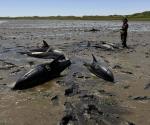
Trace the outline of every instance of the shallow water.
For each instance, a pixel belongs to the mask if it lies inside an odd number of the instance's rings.
[[[60,28],[60,30],[64,30],[67,31],[73,29],[77,30],[81,30],[85,29],[94,28],[102,30],[119,30],[122,24],[122,22],[120,21],[77,21],[70,21],[50,20],[25,20],[17,21],[17,25],[16,22],[16,21],[8,20],[10,21],[0,21],[0,25],[2,23],[4,24],[0,27],[3,27],[11,29],[18,28],[16,29],[27,28],[49,28],[56,29]],[[129,31],[150,31],[150,21],[129,21],[129,27],[130,25]]]

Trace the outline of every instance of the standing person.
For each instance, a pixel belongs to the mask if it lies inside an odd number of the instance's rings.
[[[127,36],[128,24],[128,20],[129,19],[125,18],[123,19],[123,23],[121,31],[121,39],[123,47],[124,49],[125,47],[128,48],[127,45],[126,41],[127,43]]]

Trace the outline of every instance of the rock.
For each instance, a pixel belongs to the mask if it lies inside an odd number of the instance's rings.
[[[127,89],[131,86],[127,85],[122,88]]]
[[[56,81],[57,84],[64,86],[65,85],[65,81],[61,80]]]
[[[92,77],[89,76],[85,76],[85,79],[90,79]]]
[[[69,102],[65,102],[64,107],[65,105],[65,114],[61,120],[59,125],[70,125],[70,123],[75,123],[72,125],[79,125],[77,123],[77,119],[74,112],[75,112],[74,109],[73,105]]]
[[[16,37],[13,37],[13,39],[16,39]]]
[[[112,68],[115,69],[122,69],[122,67],[120,65],[116,65]]]
[[[136,125],[133,123],[128,121],[127,124],[128,125]]]
[[[71,125],[106,125],[119,125],[122,121],[123,119],[120,118],[120,114],[116,113],[119,111],[120,113],[118,106],[115,110],[114,107],[114,105],[112,109],[111,110],[111,106],[108,106],[101,102],[102,101],[98,96],[90,95],[84,94],[86,95],[80,96],[80,101],[78,98],[76,101],[70,102],[66,102],[65,105],[65,116],[62,118],[61,123],[60,125],[70,125],[71,122]]]
[[[96,32],[101,31],[99,29],[93,28],[89,30],[85,30],[85,32]]]
[[[141,68],[141,66],[137,65],[136,64],[135,68]]]
[[[73,72],[73,77],[82,78],[84,78],[84,75],[83,74],[79,72],[75,72],[74,74]]]
[[[150,83],[149,83],[145,85],[144,89],[149,89],[150,87]]]
[[[134,74],[132,72],[128,71],[120,71],[123,73],[130,74]]]
[[[57,95],[53,97],[52,96],[51,101],[58,100],[58,96]]]
[[[130,99],[135,100],[142,100],[140,101],[146,100],[150,100],[150,97],[146,96],[129,96]]]
[[[114,96],[116,95],[111,93],[104,91],[106,90],[99,90],[97,91],[104,95],[109,96]]]
[[[17,69],[13,71],[12,70],[11,74],[16,73],[21,71],[21,69]]]
[[[72,86],[65,90],[65,96],[73,96],[79,93],[79,86],[77,85],[72,85]]]
[[[73,116],[70,114],[69,115],[65,115],[62,119],[59,125],[71,125],[68,123],[75,120]]]
[[[2,76],[1,78],[0,76],[0,80],[3,80]]]
[[[53,104],[54,105],[58,105],[60,103],[58,101],[59,99],[57,95],[53,97],[52,96],[51,100]]]

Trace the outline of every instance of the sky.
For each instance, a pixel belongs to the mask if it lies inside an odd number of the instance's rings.
[[[0,0],[0,17],[7,16],[13,17],[16,16],[59,16],[57,15],[66,16],[74,16],[93,15],[115,15],[113,14],[123,15],[132,14],[137,12],[150,11],[150,0]]]

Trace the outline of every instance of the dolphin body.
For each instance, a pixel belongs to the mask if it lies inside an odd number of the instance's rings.
[[[41,52],[31,52],[25,53],[29,56],[38,58],[49,59],[55,59],[59,57],[59,56],[63,56],[62,60],[63,59],[65,59],[65,57],[63,53],[57,50],[53,50],[55,51]]]
[[[18,53],[22,54],[26,54],[34,52],[44,52],[53,51],[53,48],[49,46],[47,42],[43,40],[43,42],[42,40],[43,44],[42,47],[37,47],[33,49],[29,49],[28,51],[24,51]]]
[[[104,42],[106,41],[101,41],[101,43],[100,44],[90,45],[92,44],[88,41],[86,48],[87,47],[91,47],[100,48],[106,50],[112,50],[119,49],[119,46],[112,43]]]
[[[53,48],[49,46],[47,42],[43,40],[43,46],[40,48],[32,49],[26,52],[18,52],[21,54],[25,54],[29,56],[37,58],[50,59],[55,59],[59,57],[59,56],[63,56],[63,59],[65,59],[65,56],[64,55],[61,51],[54,49]]]
[[[61,60],[60,62],[60,59],[62,59],[62,56],[59,56],[59,57],[50,63],[47,63],[36,66],[34,69],[32,69],[27,73],[16,81],[16,82],[12,89],[15,90],[21,90],[30,88],[36,86],[40,84],[42,84],[54,78],[59,76],[61,72],[71,65],[71,64],[70,60]]]
[[[114,82],[114,77],[112,71],[107,67],[98,62],[95,56],[93,54],[92,57],[93,55],[93,60],[92,64],[88,65],[89,70],[94,74],[99,77],[105,80],[112,82]]]

